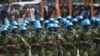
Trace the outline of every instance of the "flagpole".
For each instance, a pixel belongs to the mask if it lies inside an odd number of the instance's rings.
[[[44,18],[44,0],[41,0],[40,7],[41,5],[41,17]]]
[[[93,0],[90,0],[91,4],[90,7],[91,5],[91,17],[95,16],[94,15],[94,9],[93,2],[94,4]]]
[[[59,5],[60,7],[59,2],[59,0],[56,0],[56,4],[57,16],[60,16],[60,10]]]
[[[69,15],[72,16],[72,0],[68,0],[68,4],[69,10]]]
[[[87,7],[88,5],[88,0],[84,0],[84,6]]]

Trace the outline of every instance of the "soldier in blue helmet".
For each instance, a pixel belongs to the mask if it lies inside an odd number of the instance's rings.
[[[90,27],[91,23],[89,19],[85,19],[81,22],[82,28],[83,26],[82,32],[79,33],[79,37],[80,39],[79,44],[80,42],[79,46],[80,45],[79,47],[80,53],[81,56],[88,56],[86,55],[90,56],[94,56],[94,52],[93,51],[94,49],[93,44],[93,40],[92,42],[93,38],[93,33]]]
[[[67,56],[76,56],[76,39],[75,41],[76,37],[76,32],[73,28],[73,23],[71,22],[67,22],[66,27],[67,29],[65,30],[68,30],[63,33],[64,41],[63,45],[64,51],[65,52],[64,55]]]
[[[45,56],[44,49],[44,48],[42,44],[44,40],[45,36],[45,35],[43,31],[42,26],[41,24],[37,22],[37,23],[34,24],[35,31],[34,36],[31,37],[31,42],[32,50],[31,48],[33,56]]]
[[[47,26],[48,32],[46,35],[45,42],[47,43],[45,47],[46,56],[55,56],[54,53],[55,55],[55,50],[54,46],[56,45],[54,45],[56,38],[54,35],[56,34],[54,30],[55,28],[53,23],[49,23]]]
[[[95,56],[99,56],[100,54],[100,25],[99,24],[100,20],[97,19],[95,28],[93,29],[94,33],[94,37],[93,41],[95,45],[95,49],[96,53],[95,51]]]
[[[47,32],[45,40],[46,44],[45,48],[46,56],[58,56],[58,50],[60,50],[56,48],[58,48],[57,45],[57,40],[60,39],[61,39],[61,37],[57,30],[58,27],[59,29],[59,25],[58,24],[50,23],[47,25],[48,32]],[[61,53],[60,54],[61,56]]]
[[[24,26],[20,26],[20,34],[22,38],[24,38],[26,42],[30,45],[30,42],[31,36],[28,32],[27,29],[28,28]],[[23,43],[21,43],[21,49],[20,47],[22,54],[21,52],[22,56],[25,55],[23,56],[28,56],[28,52],[29,48]]]
[[[6,47],[8,39],[7,41],[8,36],[9,38],[8,34],[8,30],[5,26],[5,28],[1,28],[0,31],[1,35],[0,36],[0,56],[6,56],[7,55],[7,51]]]
[[[63,49],[62,45],[64,38],[62,37],[63,33],[61,31],[59,24],[55,23],[54,24],[54,32],[56,33],[55,36],[57,37],[56,42],[57,42],[56,46],[57,46],[55,49],[55,56],[63,56],[64,52],[63,54]],[[57,49],[56,50],[56,48],[57,48]]]
[[[21,47],[21,43],[23,43],[29,48],[30,48],[30,44],[29,46],[28,44],[25,40],[24,38],[19,35],[19,30],[17,26],[12,26],[11,28],[11,32],[10,37],[7,38],[8,42],[7,40],[7,50],[9,50],[8,54],[9,52],[8,56],[21,56],[21,49],[20,49]]]

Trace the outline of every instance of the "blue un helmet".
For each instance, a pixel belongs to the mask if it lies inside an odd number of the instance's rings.
[[[12,26],[18,26],[18,25],[17,21],[12,21]]]
[[[24,26],[20,26],[20,31],[22,34],[26,34],[27,32],[27,28]]]
[[[22,23],[21,26],[27,27],[27,24],[26,23]]]
[[[62,17],[60,16],[58,16],[57,19],[60,23],[62,19]]]
[[[12,26],[11,29],[12,34],[13,32],[16,33],[14,32],[18,31],[18,27],[16,26]],[[14,31],[15,29],[16,31]]]
[[[76,18],[74,18],[70,21],[73,22],[78,22],[78,19]]]
[[[10,22],[7,20],[5,20],[4,23],[4,25],[10,26]]]
[[[54,20],[54,22],[52,23],[59,24],[59,21],[58,20]]]
[[[41,33],[42,31],[42,25],[41,24],[37,24],[36,26],[35,24],[35,30],[37,33]]]
[[[55,31],[56,33],[58,31],[59,27],[60,26],[56,23],[54,23]]]
[[[71,20],[72,18],[72,17],[68,15],[66,18],[67,20]]]
[[[80,20],[81,18],[81,20],[85,18],[81,15],[80,16],[76,16],[78,17],[76,18]]]
[[[61,21],[63,25],[65,23],[67,19],[66,18],[62,18],[62,21]]]
[[[76,18],[74,18],[70,21],[76,26],[78,22],[78,19]]]
[[[23,23],[29,24],[29,21],[28,20],[24,20]]]
[[[1,35],[3,32],[7,32],[9,30],[6,28],[1,28],[0,31]]]
[[[50,21],[46,20],[44,22],[44,26],[47,27],[47,26],[49,22]]]
[[[39,21],[44,21],[44,19],[43,18],[39,18]]]
[[[40,23],[43,24],[44,20],[43,18],[39,18]]]
[[[91,25],[91,23],[89,19],[85,19],[81,22],[82,26],[87,26]]]
[[[34,21],[34,24],[38,24],[36,23],[40,24],[40,22],[41,21],[38,20]]]
[[[96,24],[98,24],[100,20],[99,18],[96,18],[95,21]]]
[[[81,22],[84,18],[84,17],[80,15],[81,16],[77,16],[78,21]]]
[[[2,28],[7,28],[8,30],[9,26],[7,25],[3,25]]]
[[[53,23],[49,23],[47,26],[47,29],[55,27],[54,26],[54,24]]]
[[[33,24],[34,24],[35,19],[33,18],[34,19],[30,19],[30,23]]]
[[[60,26],[56,23],[54,23],[54,27],[57,28]]]
[[[91,23],[95,23],[96,17],[93,17],[89,20],[91,20]]]
[[[49,18],[49,21],[51,24],[54,20],[54,18]]]
[[[66,26],[68,31],[68,32],[72,32],[73,27],[73,23],[71,22],[67,22]]]
[[[71,21],[67,20],[66,20],[63,25],[64,26],[65,26]]]
[[[34,21],[34,26],[41,25],[41,24],[39,20],[35,20],[37,21]]]
[[[47,27],[47,28],[49,31],[49,33],[54,34],[55,32],[55,27],[53,23],[49,23]]]
[[[74,26],[73,25],[73,23],[71,22],[67,22],[66,27]]]
[[[28,29],[24,26],[20,26],[20,31],[23,31]]]
[[[35,30],[38,29],[42,29],[42,26],[40,24],[36,24],[38,25],[35,25]]]

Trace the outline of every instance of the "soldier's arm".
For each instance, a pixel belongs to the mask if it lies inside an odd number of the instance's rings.
[[[27,44],[25,45],[29,47],[30,48],[32,47],[28,44],[30,43],[26,43],[28,42],[22,37],[20,37],[21,41],[25,44]]]
[[[64,43],[66,43],[66,40],[63,38],[66,36],[62,35],[64,36],[61,35],[58,35],[58,40],[60,40]]]

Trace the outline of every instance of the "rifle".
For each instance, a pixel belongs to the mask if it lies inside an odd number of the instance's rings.
[[[33,56],[31,54],[31,46],[26,42],[24,38],[21,37],[21,39],[24,43],[25,44],[29,47],[28,52],[29,56]]]

